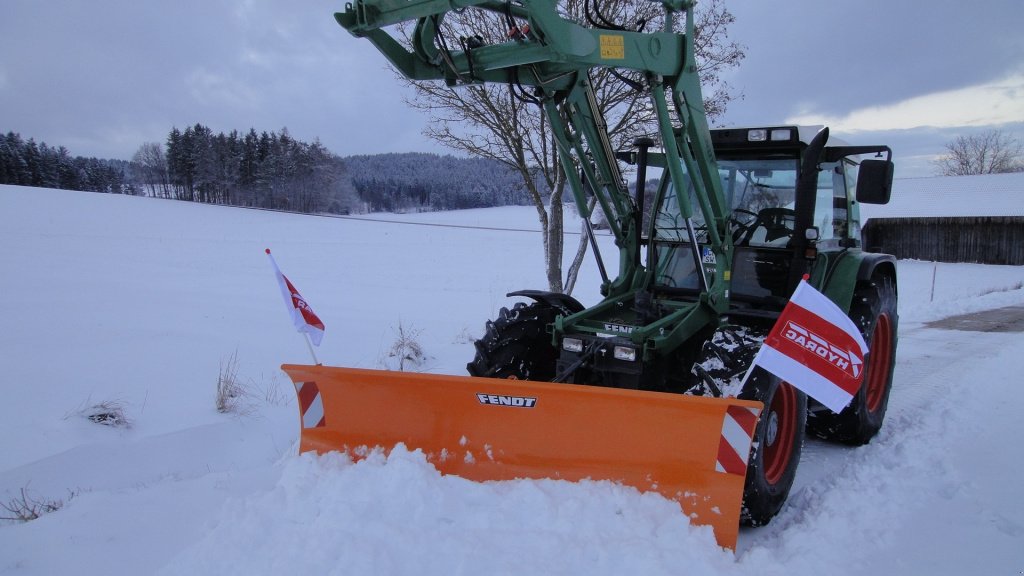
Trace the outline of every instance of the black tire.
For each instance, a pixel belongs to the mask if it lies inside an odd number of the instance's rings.
[[[741,523],[750,526],[761,526],[769,523],[783,507],[795,479],[803,444],[807,413],[807,397],[801,391],[760,368],[756,368],[739,398],[761,401],[765,406],[756,427],[747,468],[741,513]]]
[[[560,309],[545,303],[537,302],[528,304],[520,302],[515,304],[512,309],[502,308],[497,319],[486,322],[485,335],[475,343],[476,352],[474,360],[466,365],[471,376],[541,381],[551,381],[555,376],[558,351],[551,343],[551,336],[547,331],[547,325],[552,324]]]
[[[869,350],[865,358],[865,372],[863,384],[849,406],[837,414],[822,406],[815,406],[808,417],[808,430],[817,437],[850,445],[865,445],[878,433],[882,426],[891,389],[895,359],[898,320],[896,288],[890,276],[875,275],[872,280],[859,286],[855,292],[849,316],[861,331]]]

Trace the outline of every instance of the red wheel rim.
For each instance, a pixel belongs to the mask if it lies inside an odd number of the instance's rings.
[[[874,413],[881,407],[888,381],[891,367],[892,347],[892,334],[889,316],[883,313],[878,317],[872,335],[869,353],[871,357],[868,363],[867,372],[866,404],[868,411]]]
[[[781,382],[774,395],[766,415],[764,440],[765,446],[763,463],[766,481],[770,484],[777,484],[783,477],[788,467],[793,451],[793,441],[796,431],[797,413],[797,391],[787,383]]]

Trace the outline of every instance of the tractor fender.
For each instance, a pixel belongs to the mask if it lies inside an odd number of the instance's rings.
[[[577,313],[586,309],[581,303],[569,295],[555,292],[536,290],[520,290],[506,294],[507,297],[524,297],[532,299],[540,303],[562,310],[568,315]]]
[[[887,276],[891,278],[895,289],[897,276],[896,269],[896,259],[893,255],[877,253],[864,253],[858,273],[857,279],[860,283],[868,281],[877,273],[883,276]]]
[[[827,275],[822,290],[833,302],[843,310],[848,313],[857,285],[862,282],[867,282],[877,273],[891,277],[895,287],[896,275],[896,259],[893,255],[856,251],[845,251],[835,257],[834,261],[829,263]]]

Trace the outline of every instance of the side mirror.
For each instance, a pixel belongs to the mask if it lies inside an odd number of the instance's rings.
[[[861,203],[872,204],[887,204],[890,200],[894,168],[892,160],[867,159],[860,162],[856,192],[856,200]]]

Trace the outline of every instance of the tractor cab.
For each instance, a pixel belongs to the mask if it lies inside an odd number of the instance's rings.
[[[729,295],[734,306],[780,311],[802,275],[810,271],[817,260],[860,247],[859,202],[887,202],[892,173],[891,152],[887,146],[853,147],[828,136],[828,129],[790,126],[766,128],[723,129],[711,131],[718,171],[728,215],[725,231],[733,246]],[[648,234],[647,267],[653,271],[653,290],[672,297],[697,296],[701,285],[701,272],[711,280],[716,272],[716,256],[708,241],[708,226],[701,211],[695,210],[690,220],[697,246],[693,246],[678,199],[666,176],[660,183],[654,202]],[[858,154],[886,155],[884,160],[868,160],[865,181],[859,180],[864,162],[857,159]],[[699,200],[691,184],[688,188],[690,206],[698,205]]]

